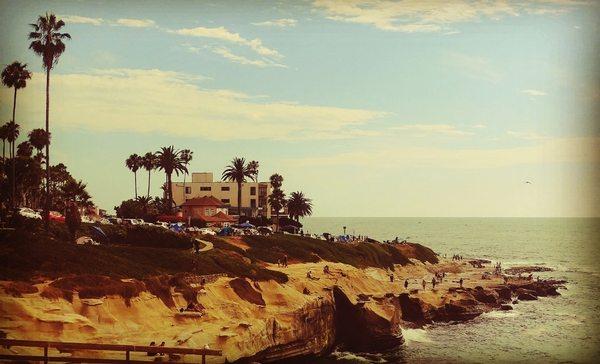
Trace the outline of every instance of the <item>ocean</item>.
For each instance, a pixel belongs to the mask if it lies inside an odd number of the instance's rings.
[[[561,296],[516,304],[513,311],[499,311],[484,314],[469,322],[457,324],[433,324],[421,329],[403,329],[406,343],[393,354],[336,352],[319,362],[351,363],[384,362],[421,363],[434,362],[459,363],[507,362],[528,363],[588,363],[600,361],[600,219],[594,218],[340,218],[311,217],[302,220],[306,233],[330,233],[341,236],[345,225],[347,234],[366,235],[381,241],[397,237],[425,245],[442,255],[460,254],[467,258],[481,258],[501,262],[504,268],[517,265],[538,265],[550,267],[555,271],[533,274],[540,277],[568,280],[567,290],[560,290]]]

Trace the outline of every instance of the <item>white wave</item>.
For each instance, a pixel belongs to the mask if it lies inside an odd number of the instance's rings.
[[[405,338],[406,343],[415,342],[427,343],[432,342],[430,338],[428,337],[427,332],[426,330],[422,329],[414,329],[402,328],[402,333],[404,340]]]
[[[480,316],[484,317],[489,318],[498,318],[515,317],[519,315],[519,313],[514,310],[507,311],[497,310],[496,311],[492,311],[485,313],[484,313]]]
[[[332,351],[331,356],[335,357],[336,360],[342,360],[358,362],[371,363],[386,363],[386,360],[378,356],[365,354],[357,353],[342,351],[337,351],[337,350],[333,352]],[[366,356],[360,356],[364,354]]]

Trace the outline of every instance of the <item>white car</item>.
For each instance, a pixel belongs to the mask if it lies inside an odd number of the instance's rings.
[[[156,222],[155,225],[159,227],[161,227],[165,229],[169,229],[169,224],[166,222]]]
[[[200,234],[209,235],[216,235],[216,232],[208,228],[201,228],[198,230]]]
[[[34,219],[42,219],[42,216],[37,212],[29,208],[23,207],[21,208],[19,208],[18,212],[21,216]]]
[[[82,215],[81,218],[81,222],[84,223],[94,223],[94,220],[93,220],[89,217],[86,215]]]

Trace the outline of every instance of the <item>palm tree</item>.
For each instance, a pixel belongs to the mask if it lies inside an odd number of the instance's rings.
[[[193,152],[191,150],[187,149],[183,149],[182,151],[181,149],[181,158],[184,163],[186,169],[193,156]],[[186,177],[188,173],[186,171],[184,174],[183,186],[184,184],[184,195],[185,193],[185,185]]]
[[[137,171],[142,165],[142,157],[134,153],[127,158],[125,162],[126,167],[131,170],[134,174],[135,196],[136,200],[138,196],[137,193]]]
[[[300,217],[310,216],[312,213],[312,204],[311,200],[304,196],[303,192],[297,191],[299,192],[292,192],[288,201],[288,212],[291,218],[299,221]]]
[[[273,188],[273,192],[269,195],[268,200],[270,207],[276,211],[277,230],[279,230],[279,213],[281,209],[285,206],[286,201],[285,194],[281,189],[283,181],[283,177],[276,173],[270,176],[270,183]]]
[[[142,167],[148,171],[148,178],[147,195],[148,199],[150,196],[150,185],[151,171],[156,168],[156,157],[153,153],[149,152],[147,152],[142,158]]]
[[[16,167],[15,162],[16,164],[15,151],[15,142],[18,137],[20,133],[20,125],[15,123],[16,122],[12,121],[7,124],[7,139],[9,143],[9,148],[12,160],[12,184],[11,203],[11,207],[15,208],[14,207],[16,186],[15,181],[16,183]]]
[[[32,144],[28,141],[27,140],[22,142],[17,146],[17,156],[30,158],[31,157],[33,152],[33,148]]]
[[[187,168],[181,157],[181,151],[177,151],[172,145],[168,147],[163,147],[156,153],[157,161],[157,167],[165,172],[166,178],[166,190],[169,207],[172,208],[174,202],[173,197],[172,183],[171,176],[174,171],[178,176],[180,172],[187,173]]]
[[[29,33],[29,37],[32,41],[29,47],[37,55],[42,57],[43,62],[43,66],[46,71],[46,89],[45,128],[47,133],[50,134],[49,125],[49,99],[50,71],[55,66],[66,47],[62,40],[71,39],[71,36],[67,33],[60,33],[61,28],[65,25],[64,21],[57,19],[55,15],[46,13],[44,16],[40,15],[36,21],[36,23],[30,24],[35,31]],[[49,229],[49,211],[51,203],[50,188],[50,168],[49,143],[46,146],[46,200],[44,212],[46,233]]]
[[[152,200],[150,197],[142,196],[141,196],[136,199],[136,201],[142,206],[144,218],[145,217],[148,215],[148,208],[152,202]]]
[[[3,161],[5,158],[5,144],[8,137],[8,123],[6,123],[1,126],[0,127],[0,139],[2,139],[3,147]]]
[[[15,120],[15,115],[17,94],[17,90],[21,88],[25,88],[27,80],[31,78],[31,72],[27,70],[27,65],[16,61],[11,64],[6,66],[3,70],[1,74],[2,83],[7,87],[14,88],[12,119],[13,123]]]
[[[236,182],[238,187],[237,192],[238,220],[241,224],[241,211],[242,189],[242,184],[246,182],[246,178],[250,178],[252,180],[256,180],[258,172],[258,162],[253,163],[251,162],[247,164],[244,158],[235,157],[222,173],[222,180],[227,181]]]
[[[49,145],[50,141],[51,135],[41,128],[37,128],[30,131],[28,135],[29,141],[33,147],[38,151],[38,156],[42,154],[42,149],[47,145]]]

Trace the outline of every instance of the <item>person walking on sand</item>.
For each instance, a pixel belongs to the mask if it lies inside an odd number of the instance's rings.
[[[288,266],[288,258],[286,253],[283,258],[283,266],[286,267]]]
[[[404,286],[405,290],[408,289],[408,284],[409,286],[408,279],[405,279]]]
[[[463,288],[463,278],[461,277],[459,281],[460,287],[461,288]]]
[[[433,277],[431,282],[432,284],[432,290],[434,290],[437,282],[436,281],[435,277]]]
[[[424,278],[422,281],[422,287],[424,291],[426,287],[426,282]]]
[[[392,272],[389,277],[390,278],[390,282],[392,282],[393,284],[394,280],[394,276]]]

